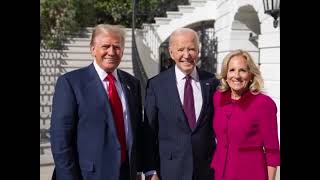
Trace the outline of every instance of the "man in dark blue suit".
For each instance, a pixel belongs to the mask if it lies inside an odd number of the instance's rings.
[[[95,61],[91,65],[65,74],[59,77],[56,84],[55,93],[53,99],[53,106],[51,124],[51,144],[52,152],[55,164],[54,178],[60,180],[129,180],[140,179],[142,175],[137,175],[137,171],[141,173],[141,160],[140,149],[141,145],[142,111],[140,87],[140,82],[135,78],[129,74],[117,68],[123,55],[125,32],[118,26],[100,24],[94,30],[91,38],[90,49]]]
[[[196,68],[196,65],[199,53],[199,40],[197,34],[194,30],[187,28],[180,28],[172,33],[169,40],[169,50],[171,58],[175,61],[175,65],[167,70],[150,79],[146,88],[144,129],[144,170],[147,180],[155,180],[159,179],[166,180],[213,180],[213,171],[210,167],[211,158],[215,148],[215,137],[212,126],[213,109],[212,104],[212,96],[218,84],[218,82],[214,75]]]

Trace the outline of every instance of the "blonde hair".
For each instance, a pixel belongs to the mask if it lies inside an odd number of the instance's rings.
[[[251,81],[250,79],[249,85],[249,89],[251,93],[256,94],[260,93],[262,89],[264,84],[263,79],[261,75],[261,73],[258,67],[254,62],[250,54],[246,51],[239,49],[237,50],[231,51],[224,59],[222,65],[220,74],[218,77],[219,81],[220,79],[220,84],[218,87],[219,90],[223,92],[229,90],[230,88],[227,82],[226,81],[228,70],[228,66],[231,59],[232,58],[236,56],[240,56],[245,57],[249,72],[253,75],[253,77]]]
[[[124,48],[125,40],[125,34],[124,27],[120,25],[101,24],[99,24],[94,28],[94,29],[92,33],[90,44],[91,47],[94,46],[95,41],[95,37],[101,34],[105,34],[109,33],[113,35],[118,35],[120,38],[120,44],[122,48]]]

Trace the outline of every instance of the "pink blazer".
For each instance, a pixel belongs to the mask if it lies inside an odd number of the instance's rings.
[[[268,180],[267,170],[267,166],[280,166],[280,154],[277,127],[277,116],[276,118],[277,109],[273,100],[269,97],[263,94],[254,95],[248,91],[238,100],[232,100],[230,94],[230,90],[223,93],[217,90],[213,97],[214,108],[213,127],[216,134],[217,142],[217,147],[210,166],[215,169],[215,180]]]

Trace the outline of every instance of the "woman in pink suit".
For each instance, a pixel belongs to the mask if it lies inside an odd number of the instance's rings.
[[[210,166],[215,170],[215,180],[275,180],[276,169],[280,164],[280,157],[279,144],[277,130],[277,109],[273,100],[268,96],[261,93],[263,82],[259,68],[256,66],[248,52],[241,50],[237,50],[228,54],[223,61],[220,77],[221,83],[213,97],[214,107],[215,112],[213,119],[213,125],[217,140],[217,147]]]

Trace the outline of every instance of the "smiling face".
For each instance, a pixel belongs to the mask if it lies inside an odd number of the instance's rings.
[[[252,79],[252,75],[250,71],[249,70],[247,62],[244,56],[239,55],[231,58],[228,64],[228,67],[226,80],[230,88],[231,88],[232,96],[238,98],[236,97],[241,97],[242,93],[244,92],[248,89],[250,80]]]
[[[189,74],[192,72],[196,65],[196,63],[198,59],[198,53],[199,53],[197,44],[197,40],[194,33],[192,32],[186,31],[188,32],[181,32],[177,34],[176,34],[172,37],[171,42],[172,42],[169,48],[170,55],[177,65],[178,68],[185,74]]]
[[[124,48],[121,45],[121,36],[118,34],[107,32],[99,34],[95,37],[93,45],[91,47],[91,52],[92,54],[95,58],[98,65],[107,72],[112,72],[117,68],[120,63],[123,53]]]

